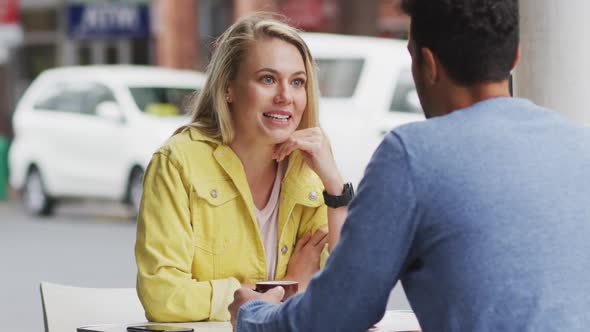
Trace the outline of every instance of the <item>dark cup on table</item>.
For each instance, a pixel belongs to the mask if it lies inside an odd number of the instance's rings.
[[[275,280],[276,281],[265,281],[257,282],[255,290],[257,292],[264,293],[269,290],[276,287],[280,286],[284,288],[285,292],[282,301],[284,301],[293,295],[297,294],[298,288],[298,281]]]

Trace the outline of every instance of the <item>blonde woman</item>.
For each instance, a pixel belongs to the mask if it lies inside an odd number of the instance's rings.
[[[341,227],[347,213],[347,204],[352,196],[351,187],[343,182],[332,155],[329,141],[318,127],[318,94],[314,62],[307,47],[294,28],[266,15],[256,15],[239,20],[220,37],[208,69],[208,80],[197,99],[191,125],[181,129],[154,154],[145,176],[143,197],[139,215],[136,249],[138,271],[137,290],[148,319],[163,322],[229,319],[228,306],[236,289],[264,280],[296,280],[304,290],[313,274],[319,270],[326,242],[331,249],[337,243]]]

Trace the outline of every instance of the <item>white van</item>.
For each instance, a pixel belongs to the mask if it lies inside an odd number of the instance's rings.
[[[17,106],[13,119],[15,138],[9,151],[10,183],[14,188],[22,189],[25,208],[34,215],[50,215],[58,199],[75,198],[96,198],[125,201],[137,210],[141,196],[143,173],[154,151],[180,126],[190,121],[188,116],[182,113],[182,103],[192,94],[203,86],[206,76],[197,72],[138,66],[89,66],[56,68],[43,72],[26,91]]]

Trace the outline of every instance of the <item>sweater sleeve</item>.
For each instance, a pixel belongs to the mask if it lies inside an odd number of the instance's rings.
[[[135,252],[138,271],[137,278],[137,291],[140,300],[150,321],[169,322],[211,320],[229,320],[229,313],[227,307],[233,299],[233,292],[241,286],[237,279],[231,278],[216,280],[197,280],[193,278],[191,270],[194,252],[194,242],[189,210],[190,186],[183,180],[178,163],[171,159],[166,150],[161,150],[154,155],[146,171],[144,179],[144,190],[138,220]]]
[[[242,306],[238,313],[237,332],[292,331],[365,331],[383,317],[390,291],[395,286],[416,234],[418,201],[412,176],[403,144],[395,134],[389,134],[377,150],[368,166],[357,196],[351,204],[347,220],[343,226],[341,239],[332,252],[323,270],[313,278],[306,291],[290,298],[281,305],[274,305],[261,301],[253,301]]]

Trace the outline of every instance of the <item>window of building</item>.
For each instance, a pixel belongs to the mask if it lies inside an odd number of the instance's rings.
[[[80,43],[78,46],[78,64],[81,65],[89,65],[93,63],[92,56],[92,51],[89,43]]]
[[[147,65],[151,64],[150,59],[150,39],[145,38],[143,39],[137,38],[131,40],[132,54],[132,63],[140,65]]]
[[[54,31],[58,30],[58,19],[57,8],[22,8],[20,14],[21,24],[25,33],[30,32],[39,32]]]
[[[119,63],[119,57],[117,45],[113,43],[109,43],[106,48],[106,64],[115,64]]]
[[[56,44],[37,44],[35,45],[23,45],[20,51],[20,59],[22,62],[23,75],[25,79],[30,81],[37,77],[43,70],[55,67],[57,62],[56,57]]]

